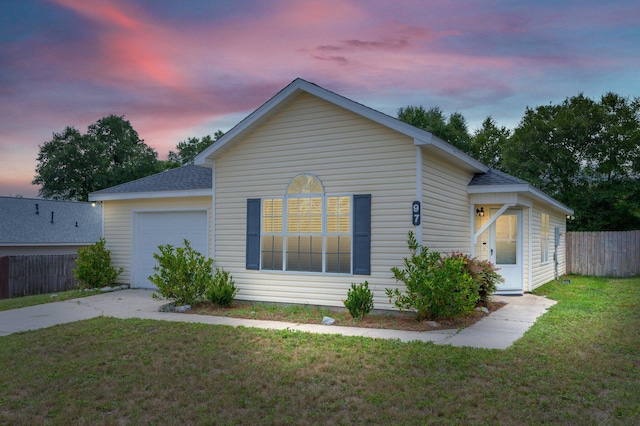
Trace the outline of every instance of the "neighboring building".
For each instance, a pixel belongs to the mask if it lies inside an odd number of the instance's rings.
[[[240,291],[237,298],[248,300],[341,306],[352,283],[367,280],[375,295],[376,308],[392,308],[384,289],[399,287],[389,269],[401,265],[408,254],[407,233],[413,231],[422,245],[440,252],[460,251],[496,262],[507,282],[498,289],[504,294],[523,294],[565,272],[565,216],[574,211],[524,181],[491,169],[431,134],[298,78],[195,158],[195,164],[92,193],[89,199],[104,202],[104,232],[115,266],[125,268],[119,280],[134,287],[153,288],[147,277],[153,273],[153,254],[161,243],[180,244],[184,238],[232,274]]]
[[[24,255],[75,254],[79,247],[90,245],[99,240],[102,234],[102,209],[100,205],[93,206],[89,203],[24,198],[0,197],[0,256]]]
[[[73,274],[76,255],[79,248],[93,244],[102,237],[102,207],[98,204],[85,203],[36,199],[0,197],[0,299],[69,290],[77,287],[77,282]]]

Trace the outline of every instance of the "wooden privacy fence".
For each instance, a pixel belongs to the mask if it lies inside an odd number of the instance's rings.
[[[638,231],[614,232],[566,232],[566,244],[567,272],[576,274],[597,276],[626,277],[640,275],[640,230]]]
[[[70,290],[77,288],[77,281],[72,272],[75,267],[76,253],[66,255],[29,255],[0,257],[0,298],[8,298]]]

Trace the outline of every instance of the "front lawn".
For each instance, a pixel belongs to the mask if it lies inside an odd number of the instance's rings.
[[[158,321],[99,318],[0,338],[0,424],[444,424],[640,424],[640,278],[620,280],[572,277],[572,284],[550,283],[537,292],[559,301],[512,348],[502,351],[372,339]]]

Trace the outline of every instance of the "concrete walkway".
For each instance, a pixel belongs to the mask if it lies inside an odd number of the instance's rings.
[[[189,314],[158,312],[158,308],[167,302],[155,300],[151,297],[152,291],[132,289],[100,294],[83,298],[45,304],[0,312],[0,336],[6,336],[13,333],[44,328],[56,325],[102,316],[124,319],[133,318],[200,323],[218,325],[239,326],[281,330],[285,329],[322,334],[337,334],[387,339],[398,339],[404,342],[413,341],[428,341],[438,344],[494,349],[506,349],[522,336],[548,308],[556,302],[552,300],[528,294],[521,296],[495,296],[494,300],[507,302],[506,306],[484,318],[472,326],[459,331],[454,329],[423,332],[376,329],[314,324],[301,324]]]

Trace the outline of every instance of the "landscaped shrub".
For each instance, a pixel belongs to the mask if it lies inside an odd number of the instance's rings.
[[[402,293],[397,289],[385,289],[390,301],[401,310],[415,310],[417,320],[431,319],[436,320],[453,317],[469,311],[474,308],[479,297],[478,285],[464,268],[464,259],[452,257],[443,257],[437,252],[429,252],[427,248],[418,244],[412,231],[408,235],[408,244],[411,256],[404,259],[404,269],[393,267],[392,272],[396,280],[405,284],[406,292]]]
[[[354,283],[351,284],[351,288],[347,294],[347,298],[343,303],[355,321],[359,321],[374,308],[373,294],[368,287],[368,282],[366,281],[357,285]]]
[[[492,294],[497,290],[497,285],[505,280],[497,273],[498,268],[496,268],[494,264],[487,260],[480,260],[476,258],[472,258],[468,255],[458,252],[454,252],[449,256],[460,258],[464,261],[464,268],[478,284],[479,292],[479,299],[478,303],[487,306],[491,299]]]
[[[100,288],[113,285],[123,269],[117,269],[111,265],[111,252],[105,248],[106,240],[102,238],[94,244],[79,249],[77,259],[75,260],[76,266],[72,272],[78,281],[80,288]]]
[[[238,290],[230,273],[222,268],[216,267],[215,270],[215,274],[211,283],[205,291],[207,299],[218,306],[225,307],[231,306]]]
[[[153,292],[153,298],[159,299],[160,297],[174,301],[178,305],[190,305],[202,298],[207,288],[212,282],[212,267],[213,259],[208,258],[192,248],[189,241],[184,239],[184,247],[175,247],[169,244],[157,246],[161,253],[152,254],[159,264],[154,267],[155,274],[147,279],[157,286],[159,295]]]

